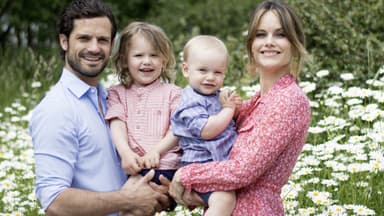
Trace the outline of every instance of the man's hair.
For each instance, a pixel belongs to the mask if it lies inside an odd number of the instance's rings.
[[[114,39],[117,31],[117,27],[116,23],[115,18],[110,8],[100,0],[74,0],[63,10],[57,24],[57,31],[58,35],[62,34],[69,38],[74,26],[74,20],[78,19],[82,19],[102,17],[107,17],[110,21],[112,26],[111,33],[111,38]],[[61,53],[63,60],[66,51],[62,50]]]

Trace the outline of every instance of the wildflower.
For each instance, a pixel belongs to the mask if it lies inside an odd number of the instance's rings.
[[[329,70],[321,70],[317,72],[316,75],[317,77],[321,78],[329,75]]]
[[[332,86],[328,88],[327,92],[332,95],[338,95],[342,93],[343,91],[344,93],[344,89],[338,86]]]
[[[315,212],[315,208],[311,207],[307,208],[302,208],[298,209],[299,215],[302,216],[306,216],[313,215]]]
[[[290,210],[296,208],[298,205],[299,204],[298,201],[294,200],[283,200],[283,204],[285,209],[288,210]]]
[[[354,207],[353,205],[353,210],[355,214],[360,215],[375,215],[375,212],[372,210],[364,206],[360,205],[355,205]]]
[[[329,107],[334,107],[336,108],[341,107],[341,103],[338,103],[335,99],[331,98],[327,98],[326,100],[325,98],[324,104]]]
[[[319,108],[319,103],[316,101],[310,101],[310,107],[317,108]]]
[[[352,99],[348,99],[346,102],[346,104],[350,106],[360,104],[362,104],[363,101],[361,99],[353,98]]]
[[[347,181],[349,179],[349,175],[348,175],[344,173],[335,173],[335,172],[330,175],[337,180],[342,181]]]
[[[367,84],[375,87],[380,87],[384,86],[384,82],[380,80],[376,80],[370,79],[366,81]]]
[[[354,75],[351,73],[344,73],[340,74],[341,79],[345,81],[349,81],[354,79]]]
[[[316,126],[314,127],[310,127],[308,130],[309,133],[318,134],[323,132],[327,130],[326,129],[321,127]]]
[[[32,81],[31,87],[33,88],[37,88],[42,86],[41,82],[35,81],[33,83]]]
[[[347,167],[348,172],[352,173],[356,173],[360,172],[365,171],[364,166],[361,164],[355,163],[351,163],[353,164],[349,164]]]
[[[305,93],[309,93],[314,91],[316,88],[316,84],[312,82],[300,82],[299,85]]]
[[[332,215],[337,216],[342,216],[346,215],[346,209],[343,207],[339,205],[332,205],[328,207],[328,210],[327,215],[334,216]]]
[[[307,197],[311,199],[315,204],[319,205],[323,205],[328,206],[331,202],[329,198],[330,198],[330,193],[328,192],[313,191],[309,191],[307,194]]]

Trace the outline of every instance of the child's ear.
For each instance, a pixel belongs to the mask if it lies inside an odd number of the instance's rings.
[[[186,62],[183,62],[181,66],[182,67],[182,71],[185,78],[186,76],[188,79],[189,74],[188,73],[188,67]]]

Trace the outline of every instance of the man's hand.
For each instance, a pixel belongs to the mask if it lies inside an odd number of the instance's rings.
[[[154,190],[150,181],[154,176],[154,171],[152,170],[143,177],[138,175],[134,176],[130,176],[127,182],[123,186],[120,192],[122,194],[122,198],[128,201],[130,205],[126,206],[126,211],[121,214],[134,215],[141,215],[145,216],[147,215],[151,215],[162,210],[164,203],[168,203],[168,196],[164,193],[166,193],[164,187],[163,189],[157,188],[159,189]]]

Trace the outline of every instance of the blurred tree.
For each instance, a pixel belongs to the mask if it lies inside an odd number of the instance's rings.
[[[0,12],[0,45],[3,50],[7,47],[26,47],[39,48],[49,46],[51,46],[56,39],[55,32],[55,27],[56,17],[59,13],[65,4],[69,2],[65,0],[41,0],[37,3],[33,1],[23,0],[16,1],[10,0],[3,0],[0,4],[1,7]]]

